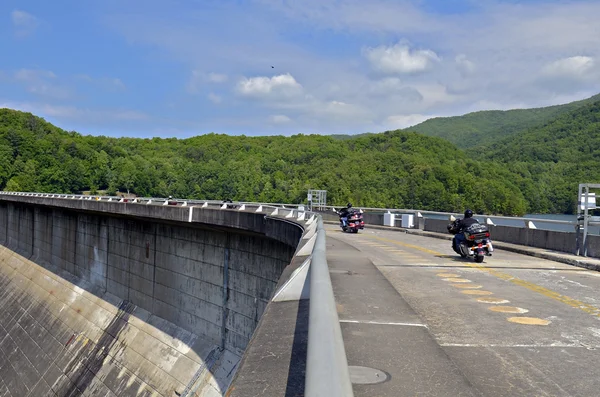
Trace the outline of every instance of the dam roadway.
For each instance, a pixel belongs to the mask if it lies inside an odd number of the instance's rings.
[[[218,203],[194,203],[148,200],[128,203],[105,198],[1,194],[0,202],[0,397],[26,396],[155,397],[213,397],[350,395],[352,387],[355,396],[593,396],[600,383],[595,375],[598,362],[599,273],[510,251],[514,249],[599,269],[599,259],[580,260],[568,254],[498,242],[496,252],[481,265],[458,258],[451,250],[448,235],[435,234],[444,224],[404,232],[373,226],[358,234],[348,234],[296,210],[251,204],[232,208]],[[527,232],[537,241],[567,243],[570,236]],[[341,393],[323,393],[324,389],[345,379],[347,388]],[[492,235],[520,234],[519,228],[497,228]],[[331,367],[350,374],[353,384]],[[319,382],[310,382],[318,367]],[[313,293],[326,291],[313,300]]]
[[[498,249],[481,264],[462,259],[451,250],[450,241],[395,231],[367,229],[357,234],[342,233],[338,226],[327,225],[327,257],[349,365],[366,368],[354,370],[363,381],[354,384],[354,396],[598,396],[600,357],[600,273],[573,266]],[[377,379],[374,369],[381,371]]]

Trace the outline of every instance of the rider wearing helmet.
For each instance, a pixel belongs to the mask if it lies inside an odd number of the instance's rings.
[[[473,211],[467,208],[464,213],[464,218],[457,221],[456,226],[456,233],[453,239],[453,248],[455,252],[459,252],[459,246],[461,242],[465,240],[465,237],[463,233],[465,229],[474,224],[479,223],[477,219],[473,218]]]
[[[346,207],[341,209],[338,213],[343,224],[343,226],[346,226],[347,222],[348,215],[349,215],[351,211],[349,210],[352,208],[352,204],[350,203],[348,203]]]

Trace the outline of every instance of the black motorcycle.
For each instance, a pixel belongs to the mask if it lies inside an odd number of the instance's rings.
[[[484,256],[491,256],[493,251],[492,241],[491,243],[489,228],[483,224],[476,223],[468,227],[462,232],[465,238],[459,245],[458,249],[455,247],[454,240],[452,245],[455,252],[456,252],[463,258],[474,258],[476,263],[482,263],[484,259]],[[452,223],[448,225],[448,231],[452,234],[458,234],[458,219]]]

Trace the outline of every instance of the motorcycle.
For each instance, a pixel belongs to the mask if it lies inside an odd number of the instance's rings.
[[[360,230],[364,229],[364,224],[362,212],[357,210],[352,210],[347,217],[346,225],[344,226],[341,215],[340,218],[340,226],[344,232],[356,233]],[[339,214],[339,212],[335,211]]]
[[[452,248],[463,258],[474,258],[476,263],[482,263],[484,259],[484,256],[492,256],[493,248],[490,236],[489,228],[483,224],[476,223],[466,228],[463,232],[465,239],[461,241],[457,250],[453,241]],[[456,220],[448,226],[448,231],[452,234],[458,234],[458,220]]]

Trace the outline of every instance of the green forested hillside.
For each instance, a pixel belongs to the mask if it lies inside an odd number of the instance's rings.
[[[556,212],[566,212],[565,207],[574,210],[578,183],[600,183],[600,100],[562,115],[546,124],[503,139],[489,146],[486,150],[478,151],[484,159],[505,163],[508,170],[521,176],[517,183],[530,202],[530,207],[533,211]]]
[[[0,113],[0,188],[13,191],[72,192],[101,189],[129,191],[141,196],[168,196],[193,198],[300,203],[304,201],[308,188],[327,189],[329,204],[341,205],[351,200],[355,205],[379,207],[413,208],[446,211],[461,211],[467,206],[480,213],[523,214],[527,209],[527,204],[509,172],[501,164],[475,161],[446,141],[409,132],[397,131],[340,140],[325,136],[309,135],[256,137],[232,136],[210,134],[187,139],[141,139],[88,136],[63,131],[30,114],[3,109]]]
[[[590,98],[562,105],[530,109],[520,109],[504,111],[481,111],[467,114],[462,116],[433,118],[405,130],[418,132],[428,136],[434,136],[444,138],[462,148],[466,148],[478,146],[484,146],[523,130],[541,125],[559,116],[596,101],[600,100],[600,94]]]
[[[301,203],[305,201],[307,189],[326,189],[330,204],[339,205],[351,201],[358,206],[408,208],[444,211],[461,211],[468,206],[478,213],[520,215],[527,212],[546,213],[574,213],[578,183],[600,182],[600,100],[582,105],[545,123],[470,150],[463,150],[443,139],[406,131],[393,131],[349,137],[309,135],[252,137],[209,134],[186,139],[142,139],[83,136],[75,132],[66,132],[31,114],[0,108],[0,189],[16,191],[67,192],[106,190],[110,193],[130,191],[140,196],[168,196],[205,199]]]

